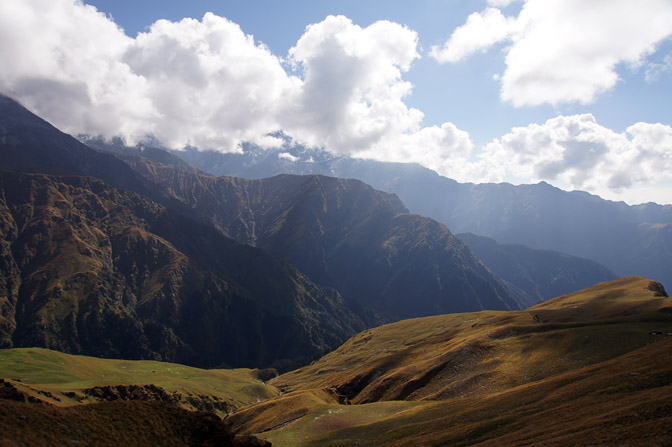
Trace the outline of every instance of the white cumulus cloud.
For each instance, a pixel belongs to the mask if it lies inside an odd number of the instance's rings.
[[[442,175],[461,181],[470,181],[480,176],[480,167],[469,160],[473,152],[474,146],[467,132],[459,129],[453,123],[445,123],[440,126],[425,127],[416,132],[385,138],[379,142],[370,149],[359,152],[354,156],[382,161],[401,162],[413,161],[431,169]]]
[[[145,131],[157,135],[166,145],[178,147],[189,144],[199,147],[215,147],[232,151],[242,141],[251,141],[263,144],[267,142],[266,134],[280,128],[277,118],[284,101],[291,101],[300,88],[300,80],[286,74],[279,59],[264,46],[255,44],[253,37],[245,34],[236,23],[207,12],[201,20],[184,19],[179,22],[160,20],[154,23],[146,33],[140,33],[126,49],[122,61],[136,74],[147,80],[145,95],[160,115],[146,123]]]
[[[608,197],[615,197],[630,188],[640,188],[672,180],[672,127],[661,124],[639,123],[632,125],[622,134],[600,125],[591,114],[569,116],[560,116],[550,119],[544,123],[515,128],[509,133],[487,145],[480,157],[480,163],[489,181],[500,181],[510,175],[535,181],[544,180],[569,189],[581,189]]]
[[[322,22],[309,26],[305,33],[289,53],[291,62],[303,71],[304,83],[299,101],[290,108],[283,121],[283,129],[307,146],[324,146],[333,152],[382,161],[417,162],[438,172],[461,176],[470,167],[466,161],[474,147],[469,135],[451,123],[445,123],[440,126],[422,127],[423,112],[405,105],[404,98],[411,93],[412,85],[401,77],[418,57],[418,33],[395,23],[381,20],[365,28],[359,27],[343,16],[330,16]]]
[[[146,79],[133,73],[121,60],[126,48],[133,42],[112,21],[92,7],[80,3],[46,0],[10,1],[0,2],[0,90],[13,96],[63,129],[72,132],[95,132],[116,130],[122,133],[135,132],[135,123],[158,112],[145,96]]]
[[[505,71],[501,77],[501,98],[517,106],[579,102],[590,103],[600,94],[613,88],[619,81],[618,69],[621,64],[637,67],[649,55],[654,52],[658,43],[672,34],[672,3],[668,0],[644,0],[636,2],[629,0],[527,0],[516,18],[506,18],[496,9],[491,7],[480,13],[471,14],[465,25],[458,28],[442,48],[436,47],[431,54],[440,62],[456,61],[478,51],[482,51],[499,42],[507,42]]]
[[[478,51],[485,51],[493,45],[510,37],[514,30],[516,19],[505,17],[498,8],[488,8],[482,13],[474,13],[468,16],[466,23],[455,30],[448,41],[442,46],[436,46],[432,47],[430,55],[440,62],[457,62]]]
[[[201,20],[187,18],[177,22],[159,20],[134,38],[127,36],[110,18],[78,0],[7,0],[0,3],[0,91],[10,95],[67,132],[123,137],[132,144],[151,134],[167,146],[178,148],[187,145],[235,152],[243,141],[277,147],[283,142],[268,135],[281,130],[298,142],[353,156],[365,152],[371,157],[399,159],[402,152],[412,159],[428,151],[409,145],[403,151],[391,149],[390,141],[428,141],[427,135],[444,134],[451,126],[422,129],[423,112],[407,106],[403,100],[412,92],[412,84],[402,78],[419,56],[417,32],[396,23],[382,20],[362,28],[343,16],[330,16],[310,26],[283,60],[227,19],[207,12]],[[451,139],[435,136],[436,145]],[[434,147],[434,154],[447,149]]]
[[[417,128],[423,116],[419,110],[407,107],[402,99],[412,91],[412,85],[402,79],[402,75],[419,56],[417,52],[418,38],[415,32],[398,24],[386,21],[379,21],[366,28],[359,27],[343,16],[329,16],[322,22],[309,26],[304,34],[289,52],[290,61],[303,72],[304,80],[301,93],[297,101],[289,106],[283,122],[283,128],[303,143],[314,146],[323,146],[340,153],[352,153],[368,149],[388,134],[400,134]]]
[[[0,3],[0,59],[3,69],[0,75],[0,90],[14,97],[65,131],[110,136],[119,134],[132,143],[151,133],[169,146],[193,145],[234,150],[241,140],[269,144],[268,133],[279,129],[275,115],[281,98],[291,97],[300,82],[285,73],[278,58],[262,45],[258,45],[234,23],[209,13],[201,20],[185,19],[176,23],[160,20],[134,39],[129,37],[107,17],[91,6],[72,0],[10,0]]]

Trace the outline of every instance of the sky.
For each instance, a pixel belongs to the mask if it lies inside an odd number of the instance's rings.
[[[647,202],[672,203],[672,0],[423,0],[409,1],[294,0],[162,0],[1,0],[0,11],[0,90],[67,133],[123,137],[131,145],[151,136],[171,148],[193,147],[237,152],[245,141],[269,148],[279,146],[278,130],[297,143],[339,154],[385,161],[416,162],[461,182],[549,183],[566,190],[578,189],[632,204]]]

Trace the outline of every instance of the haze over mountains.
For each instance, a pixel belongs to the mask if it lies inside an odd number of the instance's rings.
[[[283,173],[307,174],[312,173],[359,179],[378,189],[396,194],[412,212],[433,218],[445,224],[455,233],[472,233],[493,238],[500,243],[525,245],[531,248],[547,249],[597,261],[620,275],[638,274],[650,277],[672,287],[672,205],[645,204],[630,206],[622,202],[611,202],[581,191],[565,192],[544,182],[535,185],[487,184],[459,183],[416,164],[388,163],[330,155],[326,152],[288,144],[283,148],[270,151],[246,144],[242,154],[227,154],[189,150],[172,152],[193,165],[215,175],[232,175],[250,178],[261,178]]]

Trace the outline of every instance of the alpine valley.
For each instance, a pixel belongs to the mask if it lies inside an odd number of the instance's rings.
[[[293,446],[586,445],[661,446],[672,445],[672,303],[663,285],[671,282],[672,207],[652,204],[631,207],[578,192],[567,193],[546,185],[464,185],[436,175],[416,165],[388,164],[330,156],[295,146],[272,152],[246,145],[243,155],[167,150],[149,145],[126,147],[121,142],[66,135],[6,96],[0,99],[0,446],[38,445]]]

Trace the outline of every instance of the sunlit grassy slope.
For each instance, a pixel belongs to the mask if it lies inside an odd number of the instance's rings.
[[[314,364],[273,379],[270,383],[285,392],[282,396],[239,410],[227,420],[239,430],[258,433],[277,447],[292,446],[539,445],[672,445],[672,299],[663,296],[655,283],[642,277],[628,277],[557,298],[523,311],[457,314],[403,321],[363,332]]]
[[[150,361],[113,360],[71,355],[39,348],[0,349],[0,378],[11,381],[12,385],[25,394],[55,405],[62,406],[93,402],[99,400],[84,390],[96,387],[115,387],[119,385],[154,385],[163,389],[180,405],[188,409],[219,403],[224,405],[214,405],[216,412],[223,413],[225,408],[232,409],[277,396],[279,392],[276,388],[263,383],[262,379],[266,379],[267,372],[247,369],[223,370],[206,370],[169,363]]]

